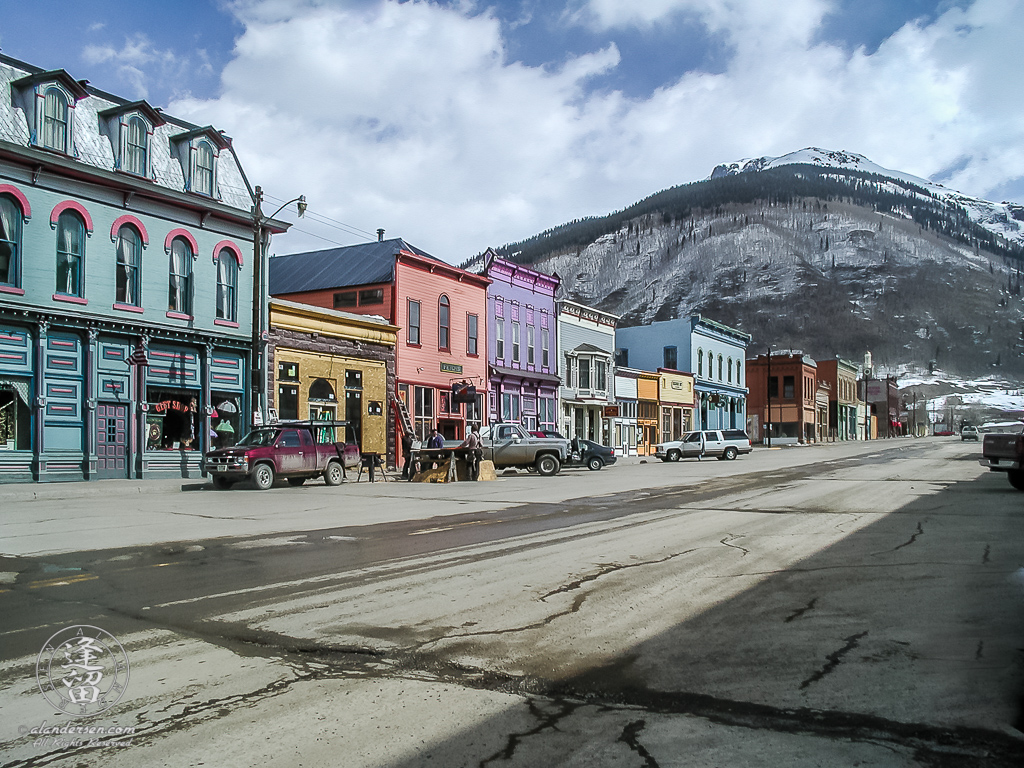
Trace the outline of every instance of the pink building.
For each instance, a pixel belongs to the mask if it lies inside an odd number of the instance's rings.
[[[487,392],[486,292],[490,279],[451,266],[398,238],[351,246],[276,257],[270,260],[270,293],[277,298],[356,313],[379,315],[400,328],[396,357],[397,395],[407,404],[419,440],[424,438],[435,425],[447,439],[464,439],[468,427],[487,423],[483,406]],[[465,383],[477,388],[471,402],[454,403],[453,386]]]

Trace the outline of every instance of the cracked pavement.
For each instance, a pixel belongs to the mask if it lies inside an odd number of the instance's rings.
[[[719,766],[723,765],[1016,766],[1024,761],[1021,713],[1024,589],[1015,575],[1024,563],[1017,493],[964,458],[970,449],[952,441],[922,440],[761,452],[734,462],[620,465],[608,471],[555,478],[509,477],[498,484],[426,489],[425,514],[415,515],[411,486],[337,489],[377,505],[405,504],[381,523],[354,509],[348,525],[317,488],[250,495],[246,514],[231,494],[185,494],[213,536],[138,545],[129,529],[125,547],[3,557],[0,606],[4,611],[0,704],[3,766],[256,764],[379,766]],[[40,746],[21,728],[58,719],[35,687],[35,653],[53,626],[93,623],[117,635],[131,658],[132,674],[125,699],[98,720],[137,728],[130,747]],[[266,525],[264,532],[225,537],[225,523],[247,526],[262,516],[253,499],[283,505],[282,517],[300,519],[287,505],[307,497],[308,515],[331,516],[317,527]],[[449,511],[435,515],[431,500],[446,502]]]

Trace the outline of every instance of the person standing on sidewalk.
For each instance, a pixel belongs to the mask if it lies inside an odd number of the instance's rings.
[[[470,480],[475,481],[479,479],[480,464],[482,453],[482,443],[478,433],[478,427],[474,425],[466,438],[459,447],[467,449],[466,453],[467,469]]]
[[[407,480],[411,480],[414,474],[412,464],[412,453],[413,439],[411,434],[403,432],[402,439],[402,447],[404,462],[402,473],[402,479]]]

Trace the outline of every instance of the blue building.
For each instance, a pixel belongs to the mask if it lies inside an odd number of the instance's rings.
[[[617,360],[619,365],[646,370],[665,368],[691,372],[695,378],[695,429],[746,428],[747,387],[744,366],[746,349],[750,342],[750,335],[699,315],[691,317],[653,323],[647,326],[621,327],[616,330]]]
[[[0,55],[0,481],[82,479],[196,475],[202,472],[202,454],[213,443],[231,442],[246,426],[250,403],[254,238],[285,230],[278,222],[253,222],[254,196],[226,135],[176,119],[141,101],[128,101],[90,87],[62,70],[46,71]]]

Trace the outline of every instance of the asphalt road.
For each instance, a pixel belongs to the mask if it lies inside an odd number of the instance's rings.
[[[154,486],[140,496],[124,486],[59,490],[30,501],[6,500],[0,591],[0,738],[4,765],[248,765],[441,766],[1022,765],[1024,545],[1019,532],[1023,495],[976,464],[978,446],[928,438],[757,452],[734,462],[635,463],[548,479],[522,475],[490,483],[426,486],[396,483],[221,493]],[[50,707],[35,685],[36,657],[48,635],[72,623],[98,626],[120,638],[132,663],[131,680],[119,705],[87,722],[134,727],[130,745],[102,747],[39,741],[31,727],[69,721]]]

